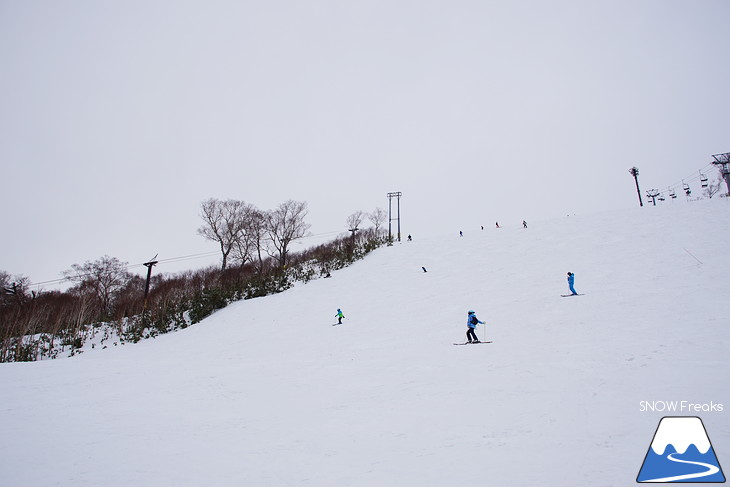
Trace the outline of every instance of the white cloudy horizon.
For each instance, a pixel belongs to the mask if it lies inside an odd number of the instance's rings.
[[[727,120],[730,37],[725,24],[730,12],[727,1],[630,1],[405,1],[256,3],[244,1],[65,2],[0,0],[0,161],[3,177],[3,238],[0,242],[0,270],[28,276],[35,282],[55,279],[73,264],[109,255],[136,265],[157,254],[162,259],[217,251],[214,244],[197,235],[200,202],[208,198],[235,198],[268,210],[288,199],[307,201],[312,234],[344,233],[347,214],[387,207],[386,192],[402,191],[402,231],[416,235],[527,221],[638,205],[629,167],[638,166],[642,190],[668,187],[709,164],[711,155],[730,151]]]

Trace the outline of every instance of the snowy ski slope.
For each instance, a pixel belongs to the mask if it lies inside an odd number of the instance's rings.
[[[349,268],[278,295],[235,303],[192,328],[138,344],[48,362],[0,364],[1,484],[11,486],[486,486],[632,486],[663,412],[640,410],[641,401],[686,401],[699,404],[724,404],[724,411],[678,411],[670,415],[702,416],[721,465],[730,465],[730,339],[730,200],[717,200],[570,217],[497,229],[455,228],[452,235],[423,236],[380,250]],[[494,343],[454,347],[464,339],[469,308],[488,324],[477,328],[479,337]],[[567,291],[566,271],[576,273],[576,289],[585,296],[561,298]],[[342,326],[333,326],[338,306],[347,317]]]

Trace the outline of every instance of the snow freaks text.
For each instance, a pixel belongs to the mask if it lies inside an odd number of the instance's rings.
[[[724,408],[723,404],[711,402],[707,403],[696,403],[688,401],[640,401],[639,407],[641,412],[665,412],[688,413],[711,412],[722,412]]]

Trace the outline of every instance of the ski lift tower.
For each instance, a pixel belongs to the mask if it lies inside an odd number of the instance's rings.
[[[630,174],[634,177],[636,185],[636,188],[640,204],[643,208],[643,202],[641,196],[641,192],[640,192],[638,180],[639,170],[637,167],[632,167],[629,171]]]
[[[143,264],[148,269],[145,288],[144,294],[143,311],[147,310],[147,300],[149,292],[151,276],[152,271],[152,267],[159,263],[155,259],[158,254],[156,254],[150,261]]]
[[[402,194],[401,192],[391,192],[386,194],[389,200],[389,231],[388,233],[389,241],[392,242],[391,222],[395,219],[398,223],[397,232],[397,238],[400,243],[401,239],[400,216],[400,198]],[[391,204],[394,197],[397,199],[397,218],[392,218]]]
[[[650,189],[652,190],[648,190],[646,195],[648,199],[652,199],[653,206],[656,206],[656,199],[659,197],[660,200],[663,200],[659,191],[655,189]]]
[[[726,186],[728,190],[727,196],[730,196],[730,153],[724,153],[722,154],[718,154],[711,156],[716,160],[712,163],[721,168],[722,175],[726,183]]]

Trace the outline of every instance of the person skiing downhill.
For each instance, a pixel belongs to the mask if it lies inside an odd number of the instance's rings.
[[[571,291],[572,295],[576,295],[578,294],[574,288],[574,281],[575,277],[574,273],[568,271],[567,275],[567,279],[570,291]]]
[[[478,324],[485,324],[476,317],[475,311],[469,309],[468,313],[467,326],[467,343],[480,343],[475,333],[475,329]]]
[[[336,313],[335,317],[338,318],[338,324],[342,324],[342,319],[345,318],[345,317],[342,311],[338,307],[337,311],[337,315]]]

